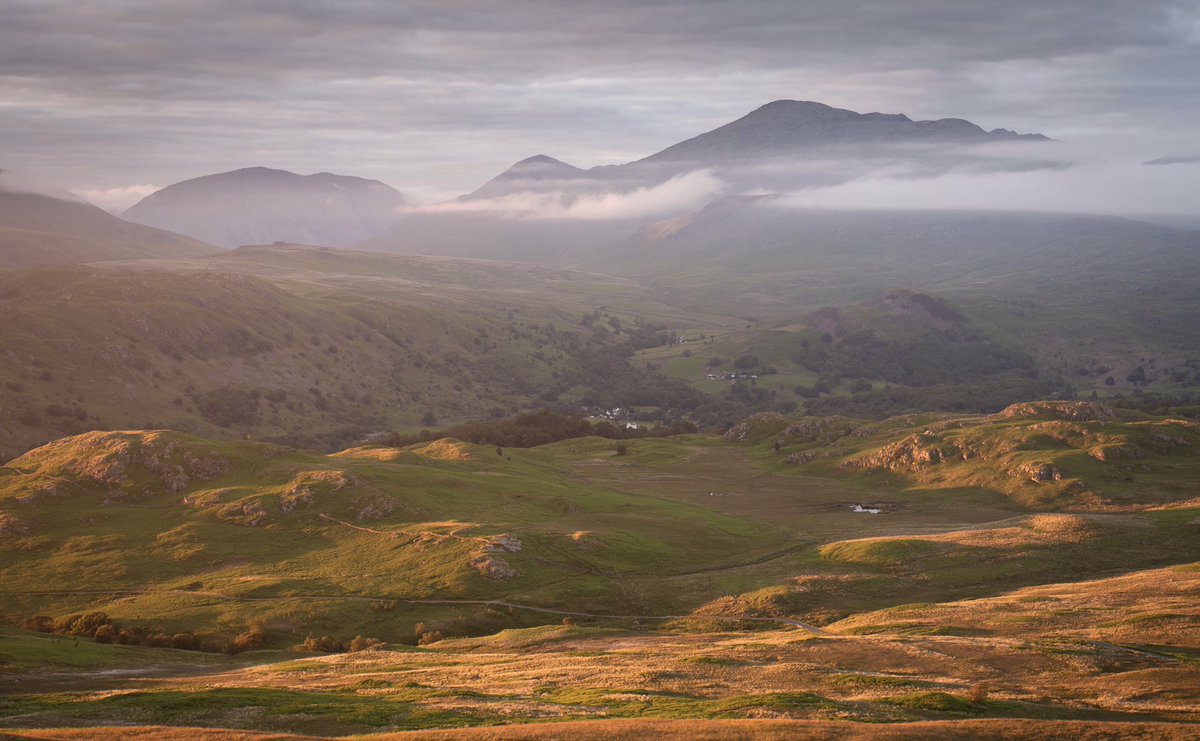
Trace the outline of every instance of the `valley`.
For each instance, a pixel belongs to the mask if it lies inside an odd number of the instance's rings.
[[[449,39],[473,48],[497,31],[459,35],[462,6],[411,13],[395,36],[364,43],[400,6],[326,7],[224,9],[220,59],[193,66],[190,40],[174,49],[180,82],[146,97],[153,64],[99,84],[114,95],[105,105],[50,105],[32,127],[52,138],[75,118],[166,115],[136,137],[136,155],[97,151],[69,189],[0,169],[0,738],[9,739],[1044,739],[1194,739],[1200,726],[1200,236],[1186,194],[1194,157],[1099,146],[1122,112],[1052,128],[1065,105],[963,108],[973,119],[939,117],[937,96],[907,96],[913,116],[788,99],[744,105],[760,88],[704,103],[647,90],[615,120],[598,78],[574,80],[578,30],[505,47],[505,66],[566,49],[572,61],[538,84],[508,84],[487,65],[431,77],[373,70],[365,59],[402,46],[406,70]],[[282,28],[289,62],[277,90],[216,102],[230,86],[199,82],[210,69],[236,69]],[[322,82],[308,55],[328,44],[362,65],[335,80],[342,91],[384,85],[381,122],[325,89],[297,111],[285,99]],[[97,80],[127,42],[107,21],[161,35],[166,26],[105,7],[78,15],[113,34],[93,43]],[[246,106],[255,118],[162,154],[170,130]],[[649,22],[613,59],[659,58],[658,39],[718,11],[715,3],[681,23]],[[829,90],[898,90],[927,73],[893,76],[882,67]],[[535,27],[554,3],[498,11],[496,29]],[[593,36],[613,27],[580,5],[563,14]],[[485,126],[469,109],[490,94],[510,98]],[[42,163],[53,174],[84,167],[56,148]],[[759,33],[739,15],[721,24],[723,38]],[[529,94],[561,102],[534,122]],[[1090,53],[1086,44],[1046,65],[1046,74]],[[421,90],[437,90],[435,106],[407,105]],[[19,84],[14,117],[39,89]],[[691,90],[703,76],[655,77]],[[970,80],[1011,78],[976,64]],[[341,12],[365,14],[352,30],[335,22]],[[419,172],[394,188],[377,177]]]

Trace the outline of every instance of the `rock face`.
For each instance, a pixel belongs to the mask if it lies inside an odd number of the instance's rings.
[[[347,247],[382,232],[399,220],[398,209],[407,203],[401,193],[379,181],[322,173],[304,176],[282,170],[254,167],[183,181],[151,194],[122,214],[129,221],[170,230],[225,247],[283,242],[334,247]]]

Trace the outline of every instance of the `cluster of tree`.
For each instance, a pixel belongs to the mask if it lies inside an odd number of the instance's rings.
[[[293,650],[297,651],[327,653],[353,653],[368,650],[384,644],[381,640],[358,635],[353,639],[347,642],[330,636],[324,636],[318,637],[308,636],[303,643],[294,646]]]
[[[132,645],[210,652],[227,652],[234,644],[224,645],[207,640],[191,632],[167,633],[156,629],[138,626],[123,628],[111,622],[107,614],[101,611],[84,612],[56,619],[50,616],[38,615],[25,619],[21,624],[24,629],[44,633],[91,638],[98,643]]]
[[[969,327],[957,327],[944,331],[925,329],[911,337],[884,337],[870,330],[859,331],[833,341],[804,341],[792,358],[796,364],[818,373],[846,377],[876,378],[907,386],[929,386],[983,381],[1000,375],[1032,371],[1034,361],[1027,353],[1000,344]]]
[[[886,387],[858,393],[848,396],[826,396],[805,400],[804,405],[807,414],[815,416],[843,416],[880,419],[901,414],[928,411],[938,411],[972,413],[994,413],[1013,403],[1046,397],[1062,390],[1052,382],[1023,378],[968,384],[952,384],[914,388],[904,387]]]
[[[387,441],[388,445],[399,447],[449,437],[467,442],[505,447],[526,448],[579,437],[596,436],[620,440],[647,437],[660,437],[697,431],[696,425],[683,421],[657,425],[650,427],[629,428],[606,421],[593,423],[579,417],[546,410],[540,410],[508,419],[471,422],[436,431],[424,430],[415,435],[392,434]]]
[[[798,405],[793,399],[780,398],[778,391],[774,389],[769,390],[745,381],[739,381],[731,385],[726,393],[718,396],[707,397],[704,403],[697,405],[689,410],[689,418],[702,429],[725,431],[741,420],[755,413],[771,411],[787,414],[795,412]]]

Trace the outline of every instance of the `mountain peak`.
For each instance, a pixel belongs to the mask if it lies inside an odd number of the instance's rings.
[[[1047,141],[1041,134],[1021,135],[1006,129],[986,130],[967,120],[955,118],[915,121],[901,113],[860,113],[817,102],[780,99],[766,104],[730,123],[670,147],[641,161],[646,162],[714,162],[779,156],[821,147],[851,145],[858,146],[920,143],[933,144],[956,144],[1017,139]]]
[[[532,178],[574,176],[585,171],[548,155],[538,154],[518,161],[500,175],[499,178]]]
[[[552,181],[567,180],[586,176],[586,171],[545,154],[539,154],[520,160],[473,192],[459,198],[468,200],[492,198],[506,194],[530,181]]]
[[[325,172],[307,175],[260,166],[255,166],[181,181],[152,193],[123,213],[126,220],[167,229],[226,247],[282,241],[327,246],[348,246],[382,231],[398,220],[396,209],[405,203],[404,195],[379,181]]]

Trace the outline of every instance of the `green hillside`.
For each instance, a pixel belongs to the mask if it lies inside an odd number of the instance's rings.
[[[0,451],[10,456],[53,438],[92,429],[167,427],[215,437],[268,439],[328,449],[346,446],[368,434],[417,429],[460,420],[505,416],[549,399],[576,409],[585,402],[601,406],[655,405],[694,394],[687,386],[626,362],[625,351],[640,317],[678,325],[697,320],[656,302],[629,281],[533,267],[504,267],[479,262],[363,255],[325,250],[274,247],[235,251],[216,259],[148,264],[58,267],[0,273],[0,378],[0,409],[15,423],[0,428]],[[581,313],[607,305],[629,328],[579,325]]]
[[[268,625],[276,645],[289,645],[310,633],[414,641],[417,623],[436,625],[447,634],[475,634],[582,614],[670,619],[688,614],[792,616],[820,623],[857,611],[904,603],[916,594],[939,600],[994,594],[995,590],[1199,559],[1194,537],[1200,434],[1193,423],[1117,414],[1101,406],[1024,404],[992,417],[894,419],[881,423],[759,415],[734,428],[724,439],[704,436],[619,441],[583,437],[525,450],[441,440],[402,448],[367,446],[327,456],[258,442],[212,442],[171,431],[91,433],[54,442],[11,461],[0,476],[3,609],[10,620],[102,609],[115,623],[198,632],[218,643],[254,625]]]

